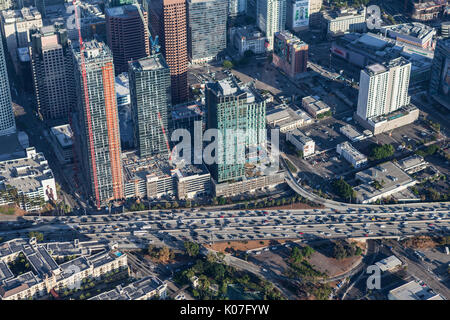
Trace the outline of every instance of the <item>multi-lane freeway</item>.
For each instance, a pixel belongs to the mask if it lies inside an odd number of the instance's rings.
[[[25,216],[22,221],[8,222],[8,228],[0,229],[0,236],[7,238],[26,235],[33,230],[45,233],[49,239],[62,240],[72,237],[83,236],[95,240],[116,241],[123,245],[156,243],[163,240],[187,239],[205,243],[215,241],[295,238],[307,240],[313,240],[321,238],[382,238],[434,233],[448,233],[450,229],[450,203],[436,203],[431,206],[430,204],[413,207],[401,205],[354,209],[349,207],[344,212],[334,209],[284,210],[208,211],[190,210],[173,210],[134,212],[110,215],[64,216],[60,217],[37,217]]]

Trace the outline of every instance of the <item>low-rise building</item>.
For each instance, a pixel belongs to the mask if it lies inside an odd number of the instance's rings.
[[[315,152],[315,141],[297,129],[291,131],[287,132],[286,136],[286,140],[292,143],[298,150],[302,151],[303,157],[305,158],[310,156],[314,154]]]
[[[330,111],[330,107],[316,96],[307,96],[302,99],[302,106],[309,114],[315,118],[321,117],[320,115],[324,114]]]
[[[390,300],[445,300],[441,295],[437,294],[430,288],[428,286],[419,284],[419,282],[414,280],[407,283],[389,291],[388,298]]]
[[[397,163],[400,168],[407,173],[410,174],[416,173],[421,171],[427,168],[429,164],[424,159],[424,158],[418,155],[413,155],[398,161]]]
[[[18,132],[7,135],[0,135],[0,161],[2,161],[20,158],[26,157],[26,150],[29,146],[29,142],[28,135],[24,132]]]
[[[131,151],[122,154],[122,161],[124,173],[124,194],[126,198],[136,197],[143,198],[147,197],[148,199],[155,198],[159,198],[164,195],[174,195],[176,192],[176,185],[171,173],[172,168],[165,157],[146,157],[142,158],[138,156],[136,151]]]
[[[230,41],[234,47],[239,53],[240,56],[243,56],[246,51],[251,51],[255,54],[262,54],[266,52],[267,48],[266,49],[267,38],[263,33],[258,30],[253,26],[244,26],[246,27],[234,28],[230,28]]]
[[[342,8],[338,10],[328,11],[322,11],[322,17],[323,21],[326,26],[327,35],[332,37],[341,35],[346,33],[353,32],[365,32],[367,28],[366,19],[366,9],[364,6],[358,9],[354,8]]]
[[[171,163],[163,156],[139,157],[136,151],[130,151],[122,154],[122,159],[124,174],[124,189],[126,198],[144,198],[151,199],[171,195],[176,195],[178,199],[189,199],[208,194],[211,192],[211,176],[203,164],[187,164],[182,159],[175,161],[176,155],[173,153],[173,163]]]
[[[50,131],[51,135],[50,135],[53,142],[52,146],[58,160],[62,165],[74,162],[73,161],[73,133],[71,128],[69,124],[57,126],[51,128]]]
[[[0,174],[3,178],[0,182],[0,188],[3,192],[0,196],[0,202],[3,204],[9,204],[18,201],[20,206],[23,210],[30,211],[41,209],[45,202],[50,200],[57,201],[57,195],[55,181],[53,174],[43,153],[38,153],[34,147],[26,148],[26,157],[22,158],[17,158],[0,162]],[[18,199],[15,199],[10,190],[15,189],[17,192]]]
[[[367,164],[368,160],[366,156],[360,152],[355,148],[348,142],[344,142],[339,144],[338,144],[336,148],[337,153],[343,157],[350,163],[351,163],[354,168],[359,168]]]
[[[284,183],[285,179],[285,172],[277,172],[269,175],[265,175],[247,178],[247,177],[239,181],[235,182],[224,182],[219,184],[212,180],[213,184],[214,192],[214,197],[228,197],[246,193],[251,192],[265,188],[273,188],[279,184]]]
[[[177,188],[177,195],[178,199],[191,199],[200,196],[206,195],[210,193],[212,184],[211,183],[211,178],[210,174],[206,169],[204,165],[198,165],[184,164],[174,169],[173,174],[174,172]]]
[[[0,273],[0,300],[16,300],[37,298],[47,296],[52,290],[59,292],[70,286],[74,287],[84,279],[89,278],[93,278],[98,279],[105,274],[111,271],[118,270],[126,270],[128,273],[127,259],[127,255],[119,251],[113,246],[91,255],[90,251],[82,253],[74,259],[61,264],[58,264],[55,260],[55,256],[63,254],[63,250],[54,255],[50,247],[44,244],[37,244],[35,237],[29,240],[18,238],[0,244],[0,268],[3,270]],[[17,259],[22,254],[30,266],[31,271],[16,276],[12,273],[7,264]],[[74,243],[74,247],[79,247],[81,243]]]
[[[398,42],[404,43],[415,46],[421,48],[425,48],[434,49],[435,43],[432,38],[436,35],[436,30],[432,27],[416,22],[410,22],[412,23],[397,24],[393,25],[385,26],[380,29],[380,32],[394,39]]]
[[[345,136],[350,139],[351,142],[354,142],[363,140],[365,137],[365,135],[356,130],[354,127],[349,124],[345,125],[340,128],[340,132]]]
[[[295,111],[290,107],[285,105],[281,105],[266,114],[266,121],[269,126],[273,128],[277,128],[283,133],[299,128],[308,124],[312,123],[312,119],[304,112],[300,110]]]
[[[382,272],[388,271],[392,271],[401,266],[402,265],[402,261],[398,259],[395,255],[392,255],[375,263],[375,265],[379,267]]]
[[[159,296],[159,299],[165,299],[167,295],[167,283],[163,281],[156,277],[146,277],[123,287],[120,285],[112,290],[102,293],[89,299],[90,300],[149,300]]]
[[[377,135],[386,132],[391,131],[395,129],[412,123],[419,118],[419,109],[411,105],[406,105],[389,114],[385,115],[376,116],[366,119],[361,118],[355,111],[354,115],[354,119],[362,126],[367,129],[371,131],[373,135]]]
[[[392,162],[386,162],[379,165],[362,171],[355,174],[355,179],[361,181],[361,184],[353,188],[356,193],[356,199],[358,203],[371,203],[388,197],[392,195],[416,184],[418,182],[412,178],[397,165]]]

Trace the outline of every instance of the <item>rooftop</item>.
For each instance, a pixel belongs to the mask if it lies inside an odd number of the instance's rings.
[[[198,104],[194,102],[190,103],[173,106],[172,111],[172,120],[177,120],[194,117],[199,116],[203,116],[204,112],[202,107]]]
[[[163,57],[160,53],[147,57],[142,58],[135,61],[130,62],[131,65],[133,69],[137,72],[147,71],[154,70],[163,69],[167,69],[168,67]]]
[[[114,289],[100,294],[89,299],[90,300],[137,300],[141,298],[154,291],[158,291],[166,284],[158,278],[154,277],[146,277],[123,287],[119,285]]]
[[[314,142],[312,138],[309,137],[299,130],[297,129],[293,129],[295,130],[289,131],[289,134],[293,135],[294,137],[304,145],[308,144],[306,143]]]
[[[338,145],[341,149],[346,151],[349,155],[350,154],[353,159],[357,162],[362,161],[367,161],[367,157],[356,149],[354,146],[347,141],[344,142]]]
[[[386,72],[390,69],[396,67],[403,66],[412,63],[403,57],[398,57],[381,63],[376,63],[368,66],[364,69],[366,73],[372,76]]]
[[[358,131],[352,126],[350,124],[346,124],[348,125],[345,125],[340,128],[340,132],[342,133],[351,140],[354,141],[356,141],[362,138],[363,136],[363,134]]]
[[[137,5],[135,4],[126,4],[128,5],[124,5],[115,7],[106,8],[105,11],[108,16],[119,17],[124,17],[128,16],[128,13],[133,12],[138,12]]]
[[[425,164],[425,162],[424,158],[418,155],[413,155],[398,161],[398,163],[399,167],[406,171],[407,171],[411,169],[420,165]]]
[[[42,180],[53,179],[53,174],[43,153],[37,153],[34,147],[26,148],[27,157],[8,160],[0,162],[0,183],[4,185],[8,184],[25,193],[30,192],[34,192],[38,188],[43,187]]]
[[[275,37],[276,37],[285,41],[289,46],[293,46],[296,49],[304,46],[308,44],[306,43],[296,36],[290,32],[286,30],[285,30],[283,31],[282,31],[275,33]]]
[[[391,270],[397,267],[402,265],[402,262],[394,255],[392,255],[375,263],[383,272]]]
[[[236,36],[240,37],[243,40],[252,40],[256,39],[265,38],[264,34],[260,31],[254,26],[247,26],[243,27],[240,27],[236,29]]]
[[[415,183],[415,181],[398,166],[392,162],[386,162],[375,167],[369,168],[355,174],[355,179],[362,181],[362,183],[354,188],[357,194],[357,198],[362,201],[391,194],[398,189],[405,188]],[[372,185],[374,181],[377,181],[383,186],[378,190]]]
[[[38,19],[42,19],[41,14],[35,7],[25,7],[20,10],[5,10],[1,13],[6,24],[7,23],[22,22],[26,21],[30,21]]]
[[[436,30],[433,28],[424,24],[416,22],[409,23],[399,24],[389,26],[385,26],[381,28],[381,32],[387,31],[388,33],[393,32],[394,35],[405,35],[413,37],[422,40],[431,38],[432,36],[436,34]]]
[[[122,161],[124,173],[124,182],[134,180],[145,180],[149,177],[154,177],[159,178],[170,177],[172,168],[168,161],[163,157],[159,156],[151,157],[146,157],[142,158],[138,156],[137,151],[132,151],[128,152],[122,153]]]
[[[73,139],[73,133],[71,128],[69,124],[65,124],[65,125],[56,126],[51,128],[51,132],[57,139],[57,140],[62,147],[65,148],[71,147],[73,144],[72,137]]]
[[[115,77],[115,84],[116,94],[119,96],[125,96],[130,94],[129,87],[129,80],[128,73],[126,72],[124,72]]]
[[[441,296],[437,294],[430,288],[426,286],[422,286],[416,281],[411,281],[401,286],[393,289],[389,292],[390,300],[445,300]]]

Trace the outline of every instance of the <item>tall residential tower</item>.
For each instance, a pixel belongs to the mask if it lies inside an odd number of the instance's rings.
[[[225,0],[188,0],[188,46],[189,56],[192,63],[198,63],[210,61],[216,58],[217,55],[226,48],[226,42],[227,6],[228,2]]]
[[[158,54],[134,61],[129,63],[129,77],[131,104],[135,140],[140,156],[144,157],[159,154],[164,154],[168,155],[168,151],[165,138],[171,140],[169,136],[164,137],[164,133],[168,135],[168,113],[171,102],[170,81],[170,71],[162,55]]]
[[[114,70],[112,54],[110,50],[104,43],[94,40],[84,43],[83,58],[79,49],[74,49],[75,63],[75,76],[78,101],[77,113],[78,117],[76,136],[80,161],[86,183],[90,194],[98,207],[106,204],[112,200],[123,198],[123,187],[120,137],[118,115],[116,100]]]
[[[265,33],[268,40],[267,47],[269,51],[273,50],[274,34],[277,32],[283,31],[285,29],[286,15],[286,0],[257,0],[257,25],[259,29]]]
[[[383,64],[375,64],[367,66],[365,69],[361,70],[360,83],[357,108],[357,115],[364,120],[369,118],[388,114],[400,108],[409,104],[410,100],[408,93],[409,83],[411,68],[411,63],[403,57],[399,57]]]
[[[266,106],[264,101],[248,87],[240,87],[235,80],[231,78],[212,83],[207,84],[206,95],[207,117],[207,129],[218,129],[218,138],[217,148],[215,152],[216,161],[211,164],[205,161],[209,166],[212,177],[219,183],[239,179],[244,177],[244,165],[246,161],[246,149],[254,146],[256,151],[257,147],[265,146],[266,138],[265,122]],[[250,150],[252,158],[254,151]]]

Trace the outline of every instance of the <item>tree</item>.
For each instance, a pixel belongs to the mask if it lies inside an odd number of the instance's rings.
[[[232,62],[228,60],[224,60],[223,63],[223,68],[227,69],[231,69],[233,68],[233,64]]]
[[[379,160],[384,159],[390,157],[394,154],[394,150],[395,151],[393,146],[389,144],[385,144],[380,146],[376,145],[372,148],[371,155],[371,157],[375,160]]]
[[[215,253],[213,252],[209,252],[206,257],[206,258],[209,263],[213,263],[217,261],[217,257]]]
[[[196,243],[188,241],[185,241],[184,244],[184,246],[186,250],[186,252],[189,256],[194,257],[198,255],[199,253],[199,245]]]
[[[158,254],[158,258],[160,262],[165,263],[167,263],[170,259],[172,255],[171,249],[165,246],[161,248]]]
[[[350,185],[341,177],[339,180],[334,180],[332,184],[333,188],[334,188],[335,192],[343,198],[355,198],[356,194],[356,193]]]
[[[223,279],[223,278],[225,275],[225,269],[223,265],[221,264],[215,264],[213,268],[213,274],[215,279],[218,280]]]
[[[28,234],[29,238],[31,238],[35,237],[37,242],[42,242],[44,239],[44,237],[43,233],[38,232],[36,231],[32,231]]]

